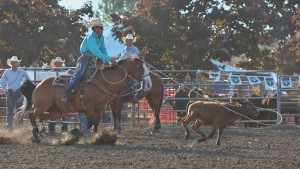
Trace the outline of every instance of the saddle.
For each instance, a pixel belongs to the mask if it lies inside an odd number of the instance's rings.
[[[72,76],[73,75],[68,74],[64,74],[62,75],[61,75],[55,78],[52,84],[54,86],[59,86],[64,87],[69,83]]]

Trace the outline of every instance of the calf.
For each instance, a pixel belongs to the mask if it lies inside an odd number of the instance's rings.
[[[211,102],[196,101],[188,106],[187,114],[182,121],[182,126],[185,131],[185,138],[188,138],[190,135],[187,125],[192,121],[196,121],[192,127],[193,131],[194,131],[202,136],[202,138],[198,139],[198,142],[204,141],[208,139],[213,137],[218,128],[218,135],[216,144],[220,146],[220,138],[222,134],[224,128],[228,126],[231,123],[236,120],[240,117],[237,113],[247,116],[251,115],[256,116],[258,115],[258,112],[251,102],[247,100],[245,101],[238,100],[236,103]],[[212,130],[208,136],[201,132],[199,128],[204,125],[212,125]]]

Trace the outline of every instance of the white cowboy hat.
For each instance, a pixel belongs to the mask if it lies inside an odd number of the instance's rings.
[[[92,28],[96,26],[102,26],[103,28],[103,25],[100,19],[101,18],[96,18],[92,20],[91,19],[90,25],[89,23],[88,27]]]
[[[51,67],[55,67],[55,63],[57,62],[61,62],[64,63],[65,61],[60,58],[62,57],[56,57],[56,58],[51,60],[51,64],[50,62]]]
[[[134,41],[132,42],[136,42],[136,37],[132,37],[134,36],[131,34],[127,34],[126,37],[122,37],[123,42],[126,43],[126,39],[130,39]]]
[[[19,61],[17,56],[12,56],[12,58],[11,59],[7,59],[7,65],[10,66],[11,66],[11,62],[19,62],[22,60],[20,59]]]

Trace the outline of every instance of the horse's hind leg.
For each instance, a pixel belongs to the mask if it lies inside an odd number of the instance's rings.
[[[33,143],[40,143],[40,140],[38,136],[39,132],[39,131],[36,121],[36,117],[35,119],[34,115],[32,111],[28,116],[30,121],[33,128],[32,129],[32,138],[31,138]]]
[[[154,111],[156,121],[155,124],[153,132],[159,132],[159,131],[161,128],[160,115],[159,117],[160,113],[161,103],[160,104],[161,100],[162,99],[154,99],[151,94],[147,96],[146,97],[147,101],[148,100],[149,105]]]

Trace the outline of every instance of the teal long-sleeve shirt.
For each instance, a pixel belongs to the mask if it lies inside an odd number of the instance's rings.
[[[80,51],[83,55],[90,56],[91,56],[102,59],[103,62],[106,63],[110,61],[110,57],[108,56],[106,48],[104,44],[104,38],[101,34],[100,36],[98,35],[94,32],[90,33],[92,34],[86,35],[86,36],[82,42],[80,47]]]

